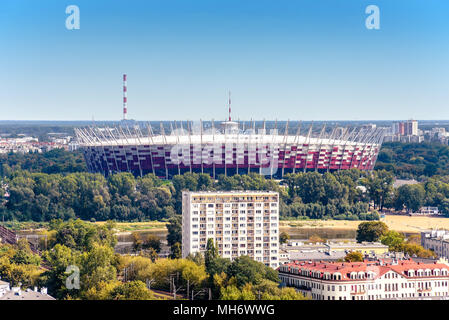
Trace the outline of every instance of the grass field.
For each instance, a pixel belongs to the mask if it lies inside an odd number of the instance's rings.
[[[143,231],[148,230],[159,230],[163,231],[166,230],[166,226],[167,222],[155,221],[150,221],[148,222],[117,222],[116,225],[116,229],[121,232]],[[95,222],[98,224],[103,224],[106,222]]]

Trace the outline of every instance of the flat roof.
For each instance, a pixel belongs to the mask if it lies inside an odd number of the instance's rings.
[[[195,194],[202,195],[225,194],[273,194],[278,194],[278,192],[272,191],[251,190],[231,190],[229,191],[183,191],[183,193]]]
[[[0,296],[0,300],[56,300],[56,299],[49,295],[40,293],[41,292],[29,291],[22,291],[20,295],[16,295],[14,291],[9,291],[2,296]]]
[[[378,242],[360,243],[354,242],[350,242],[352,243],[327,243],[326,246],[336,248],[356,247],[375,247],[388,248],[388,246]]]

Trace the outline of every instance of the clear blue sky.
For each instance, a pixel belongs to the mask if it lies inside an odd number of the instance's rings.
[[[122,97],[122,73],[128,73],[128,112],[130,117],[139,120],[173,120],[224,119],[226,115],[227,90],[232,90],[233,117],[243,119],[324,120],[449,119],[449,1],[445,0],[308,0],[191,0],[102,1],[98,0],[2,0],[0,4],[0,86],[1,120],[104,120],[121,119]],[[380,30],[368,30],[365,26],[365,7],[375,3],[380,9]],[[80,8],[80,30],[67,30],[65,7],[74,4]]]

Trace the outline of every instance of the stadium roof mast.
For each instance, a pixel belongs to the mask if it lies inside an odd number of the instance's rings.
[[[228,94],[228,118],[224,120],[221,124],[222,129],[223,133],[236,133],[238,130],[239,125],[238,122],[232,121],[231,114],[231,91],[229,91]]]
[[[231,119],[231,92],[230,90],[228,94],[229,98],[228,100],[229,116],[228,120],[229,122],[233,121]]]

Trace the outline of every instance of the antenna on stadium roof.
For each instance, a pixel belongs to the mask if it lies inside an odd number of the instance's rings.
[[[228,105],[229,111],[228,109],[229,115],[228,121],[231,121],[231,91],[229,91],[228,94]]]

